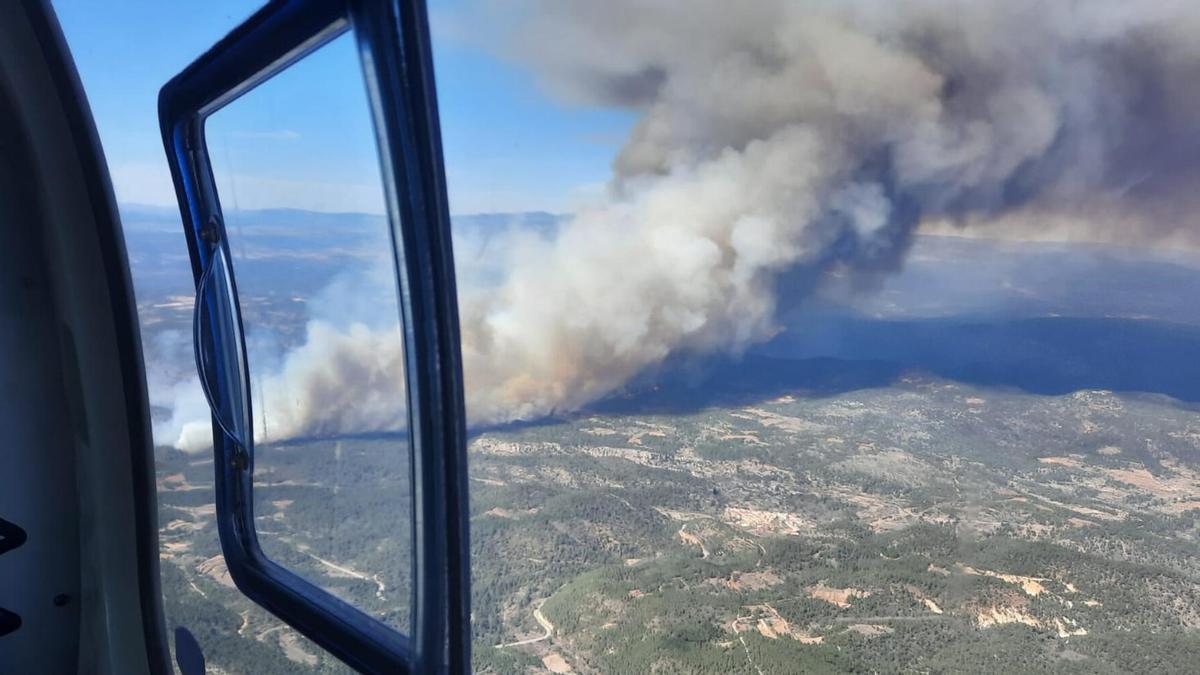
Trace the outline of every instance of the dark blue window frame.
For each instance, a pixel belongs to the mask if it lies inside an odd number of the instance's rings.
[[[161,129],[181,211],[193,272],[197,285],[197,360],[214,408],[215,491],[220,543],[233,581],[244,594],[353,667],[366,672],[466,672],[470,671],[469,588],[465,431],[458,319],[446,192],[426,8],[423,0],[295,0],[269,3],[164,86],[158,99]],[[210,114],[345,31],[353,31],[360,54],[377,140],[395,259],[405,340],[413,494],[413,586],[411,635],[405,636],[270,560],[258,546],[252,508],[253,447],[246,354],[224,226],[204,138],[204,120]],[[223,267],[217,288],[208,287],[215,267]]]

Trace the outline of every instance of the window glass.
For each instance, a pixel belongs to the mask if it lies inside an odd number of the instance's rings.
[[[1098,3],[1056,7],[999,1],[947,7],[934,3],[659,2],[565,3],[458,2],[439,6],[434,39],[458,269],[470,441],[475,666],[492,673],[1101,672],[1194,670],[1197,612],[1198,351],[1200,271],[1194,183],[1200,152],[1192,126],[1200,101],[1180,83],[1200,71],[1187,31],[1198,12],[1176,5],[1126,12]]]
[[[388,219],[383,214],[383,195],[370,113],[352,35],[342,36],[209,117],[205,130],[226,225],[247,344],[255,437],[254,512],[259,542],[267,556],[398,629],[408,629],[411,586],[411,498],[404,373],[404,345]]]

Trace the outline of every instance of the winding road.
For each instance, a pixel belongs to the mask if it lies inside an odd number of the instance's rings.
[[[538,637],[507,643],[499,644],[495,646],[498,649],[529,644],[539,642],[548,639],[552,636],[554,628],[553,624],[545,617],[541,610],[546,600],[543,600],[533,612],[533,616],[538,623],[544,630],[544,634]]]

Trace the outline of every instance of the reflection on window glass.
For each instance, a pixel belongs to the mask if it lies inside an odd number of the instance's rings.
[[[1179,5],[1119,11],[1104,2],[1057,6],[991,1],[945,7],[938,3],[661,2],[567,3],[534,1],[501,10],[486,2],[454,3],[435,14],[435,45],[460,289],[471,468],[474,664],[483,672],[740,673],[853,672],[1182,672],[1195,670],[1198,582],[1200,340],[1196,114],[1200,55],[1179,25],[1195,25],[1197,10]]]
[[[225,219],[247,343],[255,436],[254,513],[259,542],[267,556],[401,631],[408,627],[411,586],[411,504],[402,336],[393,258],[368,104],[352,38],[345,35],[208,118],[206,132]]]

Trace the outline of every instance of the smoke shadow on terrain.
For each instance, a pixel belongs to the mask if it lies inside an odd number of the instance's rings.
[[[704,362],[664,366],[655,380],[642,382],[621,393],[586,407],[581,414],[687,414],[709,408],[745,405],[785,395],[820,397],[832,396],[850,391],[888,386],[903,374],[903,367],[895,363],[868,359],[858,360],[826,357],[804,358],[777,357],[751,353],[740,357],[715,357]]]
[[[1103,389],[1129,393],[1163,394],[1191,404],[1200,400],[1200,327],[1157,321],[1129,319],[1087,319],[1054,317],[1000,321],[974,321],[961,319],[881,320],[846,317],[816,320],[794,328],[740,358],[722,357],[695,364],[665,366],[653,380],[589,407],[586,412],[627,414],[648,412],[674,414],[694,412],[705,408],[747,404],[784,395],[829,396],[853,390],[888,386],[907,373],[924,373],[974,386],[1008,388],[1041,395],[1060,395],[1087,389]]]
[[[744,355],[675,360],[642,377],[622,391],[572,414],[553,414],[534,420],[475,426],[469,430],[472,437],[490,431],[510,431],[553,424],[582,415],[687,414],[713,408],[747,405],[783,396],[829,397],[857,390],[889,387],[908,374],[926,374],[978,387],[1010,389],[1041,395],[1061,395],[1081,390],[1103,389],[1126,393],[1162,394],[1186,403],[1200,403],[1200,327],[1153,320],[1051,317],[1010,320],[961,318],[902,320],[877,320],[848,316],[821,316],[789,329],[772,341]],[[406,443],[404,432],[383,432],[352,435],[334,434],[338,438],[391,439]],[[311,435],[276,444],[282,447],[334,436]]]

